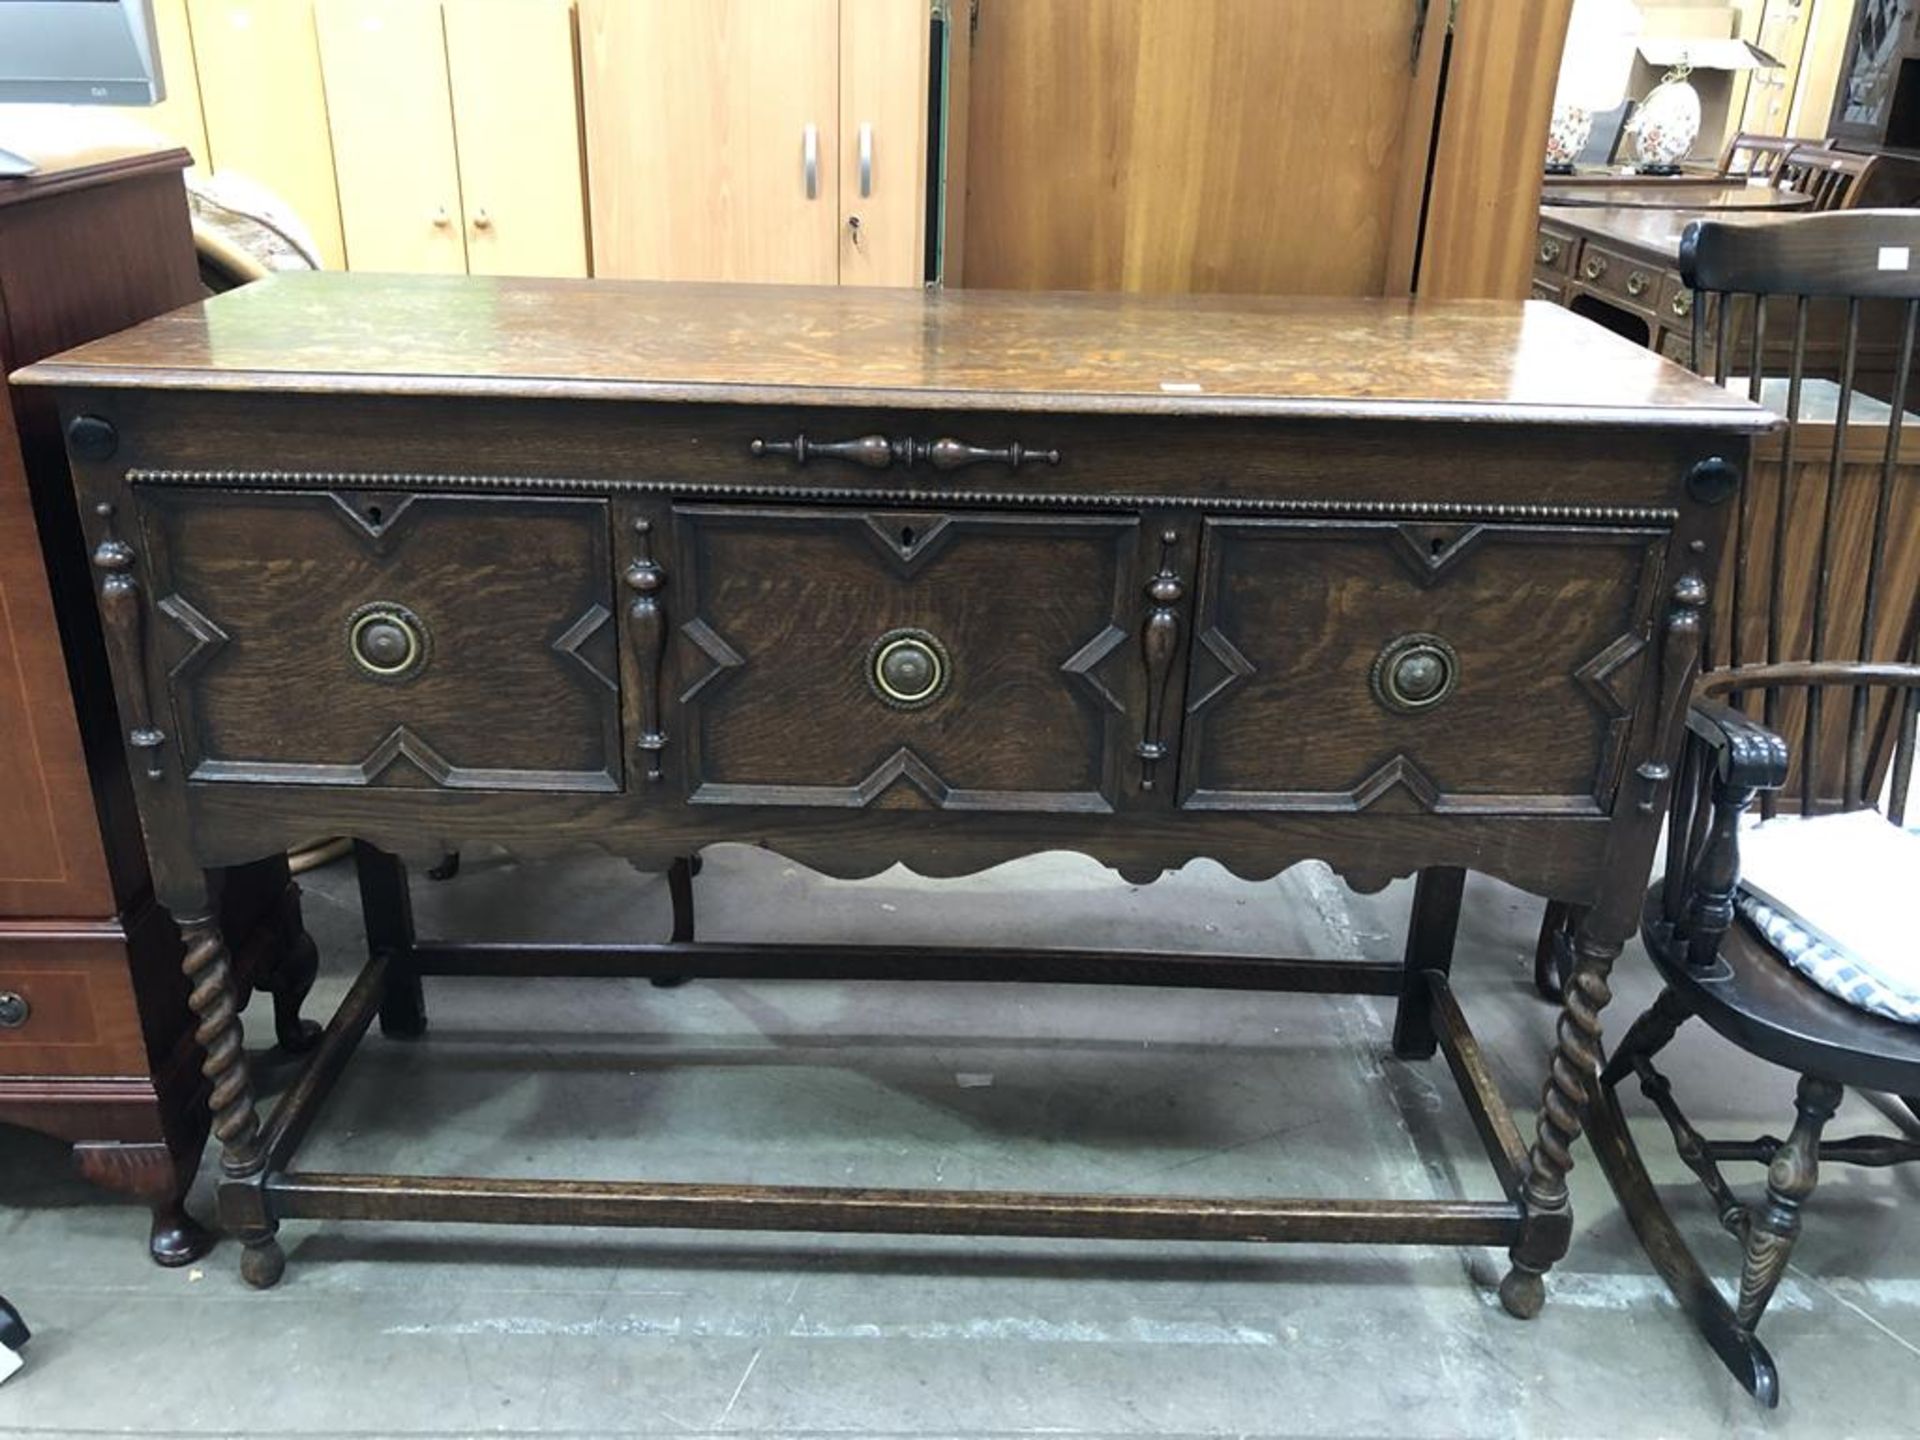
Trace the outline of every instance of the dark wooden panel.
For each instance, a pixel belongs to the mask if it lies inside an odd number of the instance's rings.
[[[606,505],[579,499],[433,496],[381,491],[290,493],[146,489],[140,500],[153,573],[155,650],[169,677],[176,726],[192,778],[339,785],[438,785],[457,788],[615,789],[619,782],[619,720]],[[379,678],[356,663],[349,641],[356,618],[379,606],[399,606],[418,623],[421,663],[403,678]]]
[[[1134,639],[1145,605],[1136,578],[1140,523],[1132,516],[686,506],[674,509],[674,556],[683,572],[677,595],[674,692],[680,697],[688,794],[697,803],[1106,811],[1117,802],[1130,740],[1138,740],[1141,659]],[[947,674],[943,687],[921,707],[907,708],[883,695],[872,673],[890,636],[927,645]]]
[[[1582,814],[1608,809],[1641,679],[1665,534],[1634,528],[1210,520],[1206,526],[1183,758],[1183,802],[1191,807],[1346,811],[1385,808]],[[1434,635],[1455,653],[1457,684],[1430,709],[1402,714],[1379,697],[1381,658],[1398,637]]]

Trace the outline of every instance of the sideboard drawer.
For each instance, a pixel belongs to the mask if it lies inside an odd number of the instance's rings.
[[[1590,290],[1608,295],[1636,309],[1651,313],[1657,301],[1662,271],[1647,262],[1622,253],[1613,251],[1589,241],[1582,249],[1577,276]]]
[[[146,1075],[150,1069],[124,949],[107,935],[16,928],[9,934],[0,968],[0,1076],[89,1076]]]
[[[193,780],[492,789],[617,790],[622,771],[608,507],[599,499],[491,497],[365,491],[234,491],[139,486],[141,513],[153,566],[158,653],[169,674],[172,719],[189,776]]]
[[[1142,526],[1136,516],[880,511],[684,505],[674,509],[673,686],[679,712],[665,727],[694,804],[916,808],[1016,811],[1107,811],[1117,804],[1139,714]]]
[[[1189,808],[1348,812],[1374,807],[1431,812],[1598,814],[1610,810],[1631,714],[1638,705],[1665,534],[1641,528],[1214,519],[1205,524],[1182,758],[1182,803]]]

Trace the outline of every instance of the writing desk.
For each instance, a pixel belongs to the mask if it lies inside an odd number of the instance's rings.
[[[279,1220],[299,1217],[1509,1246],[1508,1309],[1531,1315],[1571,1232],[1566,1180],[1613,960],[1636,924],[1696,661],[1727,500],[1764,411],[1550,305],[892,292],[326,275],[279,276],[29,368],[19,379],[59,391],[158,891],[183,928],[223,1157],[219,1201],[254,1285],[280,1278]],[[420,975],[819,975],[1188,985],[1396,996],[1399,1052],[1446,1055],[1502,1186],[1501,1200],[1119,1197],[323,1174],[294,1169],[297,1147],[376,1011],[401,1032],[417,1025]],[[208,918],[203,869],[270,854],[315,831],[352,835],[400,858],[486,840],[535,854],[594,844],[660,869],[714,841],[757,843],[833,876],[967,873],[1041,849],[1081,850],[1141,882],[1204,855],[1251,879],[1320,857],[1364,890],[1421,871],[1406,964],[1175,954],[705,944],[449,945],[412,935],[397,869],[373,878],[378,943],[305,1073],[263,1122],[257,1115],[225,951]],[[1521,1139],[1446,979],[1464,870],[1471,867],[1582,909],[1575,964],[1534,1140]]]

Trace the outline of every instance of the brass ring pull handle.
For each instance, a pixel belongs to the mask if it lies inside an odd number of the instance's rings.
[[[1557,263],[1563,251],[1563,242],[1555,237],[1544,237],[1540,240],[1538,254],[1541,263],[1551,265]]]
[[[835,459],[873,469],[885,469],[897,464],[908,468],[924,462],[936,470],[949,471],[980,463],[1000,463],[1016,470],[1028,463],[1060,464],[1060,452],[1056,449],[1035,449],[1016,442],[1000,447],[982,447],[945,437],[925,441],[910,437],[890,438],[876,433],[850,440],[826,442],[812,441],[802,432],[789,441],[752,440],[749,453],[758,458],[786,456],[802,467],[816,459]]]
[[[1589,255],[1585,260],[1582,268],[1586,278],[1590,280],[1598,279],[1607,270],[1607,261],[1605,257],[1600,255]]]
[[[0,992],[0,1029],[17,1029],[25,1025],[31,1014],[31,1005],[23,995],[13,991]]]
[[[1376,699],[1387,708],[1403,714],[1418,714],[1436,707],[1450,695],[1458,683],[1460,668],[1457,652],[1441,637],[1427,633],[1410,633],[1396,637],[1382,649],[1371,668],[1370,683]]]
[[[1631,296],[1637,297],[1645,293],[1650,287],[1652,282],[1651,277],[1646,271],[1634,270],[1629,272],[1626,284],[1626,289]]]
[[[1677,317],[1684,318],[1691,314],[1693,306],[1693,296],[1691,291],[1681,290],[1674,293],[1670,301],[1671,312]]]
[[[398,681],[410,678],[424,668],[429,654],[429,635],[421,619],[406,607],[390,602],[377,601],[358,607],[348,619],[347,641],[350,658],[365,675],[383,681]]]
[[[951,674],[951,663],[944,645],[931,633],[917,629],[904,628],[889,631],[873,643],[868,656],[868,682],[875,693],[885,704],[898,709],[919,709],[933,703],[946,690]]]

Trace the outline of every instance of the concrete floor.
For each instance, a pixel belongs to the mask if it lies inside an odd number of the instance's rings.
[[[1574,1187],[1578,1234],[1539,1321],[1513,1322],[1492,1297],[1504,1257],[1486,1252],[288,1224],[288,1279],[273,1293],[246,1292],[230,1245],[184,1273],[146,1263],[143,1215],[70,1179],[61,1148],[34,1135],[0,1132],[0,1286],[37,1328],[27,1368],[0,1389],[0,1435],[451,1435],[1104,1436],[1913,1436],[1920,1428],[1920,1175],[1831,1168],[1765,1333],[1784,1371],[1783,1408],[1762,1413],[1724,1373],[1653,1279],[1583,1146]],[[639,982],[430,982],[431,1036],[407,1046],[370,1037],[302,1158],[317,1168],[1190,1193],[1497,1193],[1442,1066],[1385,1059],[1390,1014],[1373,1000],[1030,987],[705,983],[666,993]],[[965,881],[830,882],[760,852],[719,849],[696,886],[708,938],[955,939],[1397,957],[1409,887],[1358,898],[1315,866],[1249,885],[1203,861],[1143,891],[1074,856],[1044,856]],[[524,869],[474,855],[457,881],[415,885],[423,934],[665,934],[665,884],[604,859]],[[1470,886],[1456,975],[1465,1006],[1527,1131],[1555,1016],[1530,995],[1526,967],[1538,905],[1478,877]],[[1711,1133],[1779,1132],[1790,1112],[1790,1081],[1699,1032],[1669,1051],[1676,1086]],[[359,952],[352,876],[338,867],[308,878],[308,917],[328,962],[314,1011],[336,999]],[[1661,1179],[1703,1252],[1727,1274],[1735,1256],[1637,1095],[1629,1105]],[[1617,971],[1614,1032],[1651,997],[1649,965],[1632,951]],[[1888,1124],[1868,1102],[1850,1096],[1839,1129]]]

